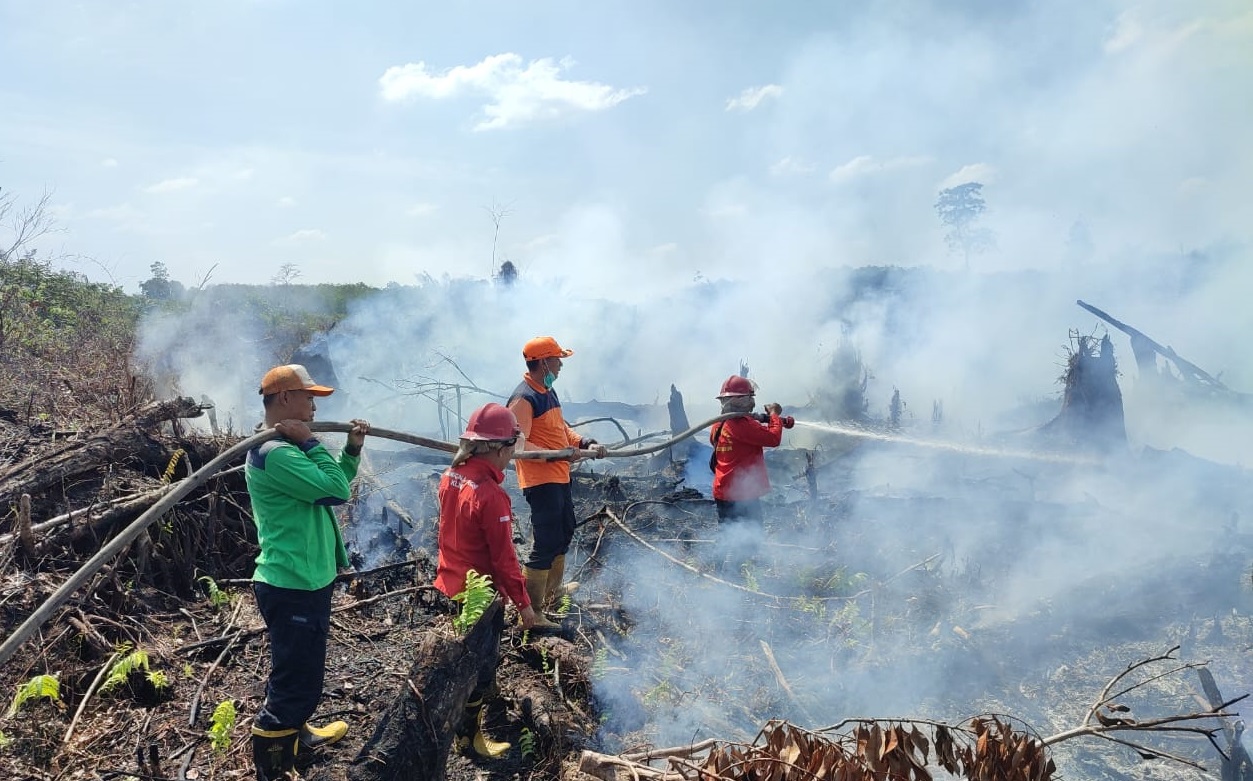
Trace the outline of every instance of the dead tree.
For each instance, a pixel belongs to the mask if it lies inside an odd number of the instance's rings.
[[[1233,397],[1246,403],[1253,402],[1253,395],[1241,393],[1234,391],[1196,365],[1179,356],[1170,346],[1163,346],[1137,329],[1123,323],[1100,309],[1077,299],[1076,304],[1129,336],[1133,353],[1142,377],[1155,378],[1162,376],[1157,367],[1157,355],[1161,356],[1173,364],[1185,384],[1196,389]]]
[[[1070,353],[1065,373],[1060,380],[1065,386],[1061,411],[1054,419],[1042,427],[1042,433],[1064,439],[1067,443],[1104,452],[1112,452],[1127,445],[1122,395],[1117,382],[1117,368],[1110,339],[1107,334],[1100,340],[1099,347],[1095,346],[1092,337],[1072,334],[1073,348]]]

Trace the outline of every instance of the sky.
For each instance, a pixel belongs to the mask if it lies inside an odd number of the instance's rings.
[[[27,202],[48,191],[59,231],[40,242],[41,253],[135,292],[158,261],[180,282],[268,282],[291,263],[303,282],[412,283],[424,276],[485,277],[506,258],[533,280],[561,280],[575,294],[639,300],[700,280],[785,275],[816,266],[886,264],[959,268],[963,261],[947,250],[933,206],[940,188],[981,181],[998,247],[971,263],[979,271],[1054,267],[1078,225],[1093,261],[1249,242],[1253,151],[1246,134],[1253,118],[1253,11],[1243,0],[925,3],[915,0],[770,5],[744,2],[357,3],[269,0],[85,2],[0,0],[0,188]]]

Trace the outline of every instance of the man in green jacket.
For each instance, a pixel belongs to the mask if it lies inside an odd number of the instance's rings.
[[[341,720],[319,728],[308,723],[321,697],[324,679],[333,583],[339,569],[350,566],[333,507],[348,502],[369,423],[355,419],[344,450],[337,459],[314,437],[307,424],[315,419],[315,398],[331,395],[333,388],[316,384],[302,365],[292,364],[272,368],[261,381],[266,428],[273,428],[280,436],[248,451],[245,473],[260,549],[253,578],[258,607],[266,624],[270,644],[271,664],[264,705],[252,723],[252,747],[259,781],[277,781],[294,767],[297,750],[337,742],[349,729]]]

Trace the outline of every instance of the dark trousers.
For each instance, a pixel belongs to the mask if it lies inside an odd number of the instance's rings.
[[[761,525],[764,521],[764,512],[762,504],[758,498],[753,500],[733,501],[715,500],[719,523],[731,523],[745,521],[750,521]]]
[[[527,567],[537,570],[550,570],[554,557],[567,553],[574,534],[576,521],[570,483],[547,483],[525,488],[523,494],[530,508],[533,539],[531,551],[525,563]]]
[[[253,586],[258,606],[266,625],[270,644],[271,666],[264,705],[254,722],[257,727],[268,730],[299,728],[311,717],[321,698],[324,680],[333,584],[314,591],[281,588],[257,581]]]
[[[493,664],[480,670],[475,686],[468,700],[468,704],[489,702],[499,697],[499,690],[496,680],[496,670],[497,664]],[[497,611],[492,626],[492,639],[488,647],[490,658],[499,659],[500,640],[505,626],[504,609]]]

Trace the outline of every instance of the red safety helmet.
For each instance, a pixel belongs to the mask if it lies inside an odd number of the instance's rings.
[[[752,382],[746,378],[738,375],[732,375],[722,384],[720,392],[716,398],[723,398],[755,395],[755,388]]]
[[[522,431],[513,412],[499,403],[491,402],[475,410],[469,418],[466,431],[460,437],[464,439],[482,441],[505,441],[516,438]]]

